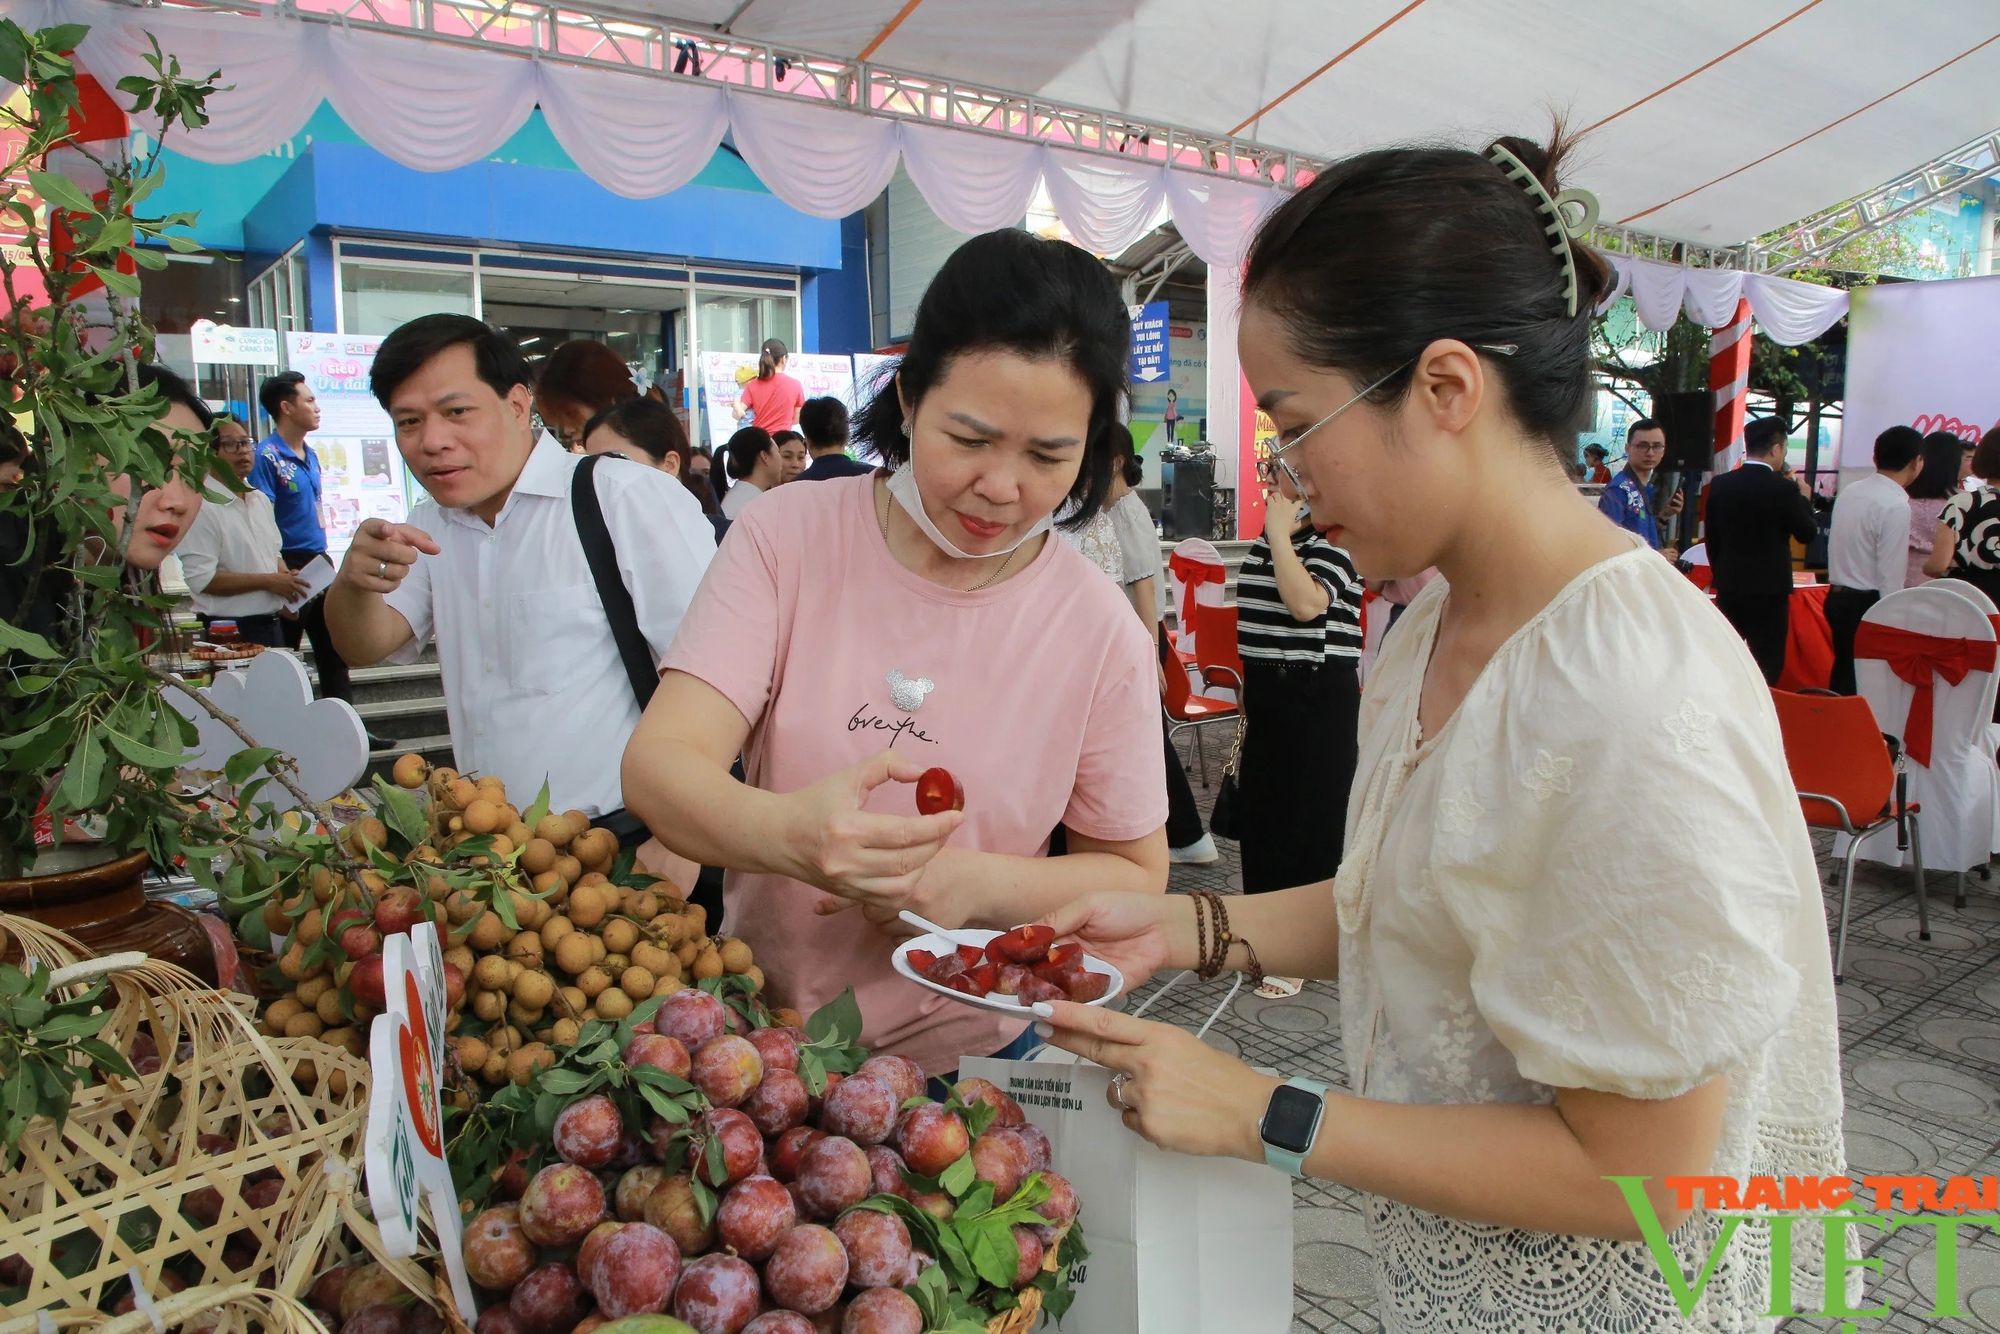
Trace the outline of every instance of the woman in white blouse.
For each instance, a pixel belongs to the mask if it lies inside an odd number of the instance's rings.
[[[306,581],[286,567],[280,555],[280,537],[270,499],[254,487],[238,495],[221,485],[208,488],[206,498],[177,551],[195,610],[206,632],[215,620],[234,620],[239,639],[279,647],[284,643],[279,617],[285,603],[307,591]],[[254,445],[246,429],[232,418],[222,417],[216,420],[216,477],[225,481],[225,468],[243,486],[255,461]]]
[[[1346,1092],[1271,1078],[1169,1026],[1060,1002],[1045,1008],[1053,1041],[1117,1071],[1110,1093],[1131,1129],[1177,1152],[1240,1156],[1363,1190],[1386,1330],[1745,1330],[1770,1324],[1770,1235],[1756,1222],[1724,1234],[1722,1216],[1665,1188],[1663,1177],[1830,1176],[1844,1171],[1834,990],[1816,866],[1764,682],[1740,641],[1691,584],[1580,500],[1559,466],[1591,401],[1588,325],[1609,273],[1580,243],[1586,195],[1556,207],[1559,149],[1506,138],[1482,153],[1436,148],[1369,152],[1328,168],[1265,222],[1247,264],[1240,341],[1243,368],[1314,518],[1372,580],[1440,570],[1387,641],[1368,681],[1342,867],[1333,881],[1228,901],[1097,894],[1048,919],[1138,981],[1163,968],[1226,967],[1339,979]],[[1818,1309],[1818,1225],[1793,1229],[1794,1299]],[[1644,1239],[1665,1232],[1683,1274],[1670,1286]],[[1720,1252],[1690,1313],[1674,1297]],[[1217,908],[1227,908],[1227,947],[1215,951]],[[1646,1178],[1636,1201],[1609,1177]],[[1607,827],[1604,811],[1647,813]]]

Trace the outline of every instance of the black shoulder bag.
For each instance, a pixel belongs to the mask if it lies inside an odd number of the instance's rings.
[[[648,643],[640,629],[634,603],[618,568],[616,549],[606,525],[595,486],[594,471],[602,456],[592,455],[578,463],[571,485],[571,504],[577,533],[622,661],[642,713],[658,686],[658,674]],[[610,830],[618,837],[621,848],[636,848],[650,836],[644,824],[622,808],[599,816],[592,825]]]

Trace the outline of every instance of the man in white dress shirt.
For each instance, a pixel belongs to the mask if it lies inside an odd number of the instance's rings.
[[[531,426],[531,370],[512,339],[471,317],[437,314],[406,323],[384,340],[374,361],[370,386],[393,420],[399,451],[429,495],[402,525],[371,518],[362,525],[326,598],[327,619],[342,656],[355,665],[414,660],[427,640],[436,639],[457,766],[498,777],[524,806],[547,779],[553,809],[575,808],[605,820],[629,847],[644,836],[623,822],[619,762],[641,710],[589,566],[571,506],[571,482],[583,460]],[[608,456],[597,463],[594,484],[621,578],[654,664],[665,653],[716,546],[712,529],[692,495],[666,472]]]
[[[207,633],[215,620],[234,620],[239,640],[280,647],[285,641],[280,615],[286,603],[307,591],[305,578],[288,568],[281,555],[281,538],[270,499],[256,487],[248,487],[238,496],[212,486],[177,550],[195,611]],[[216,475],[220,478],[226,468],[241,484],[246,483],[257,457],[255,447],[245,426],[224,415],[215,424]]]
[[[1903,587],[1906,578],[1911,514],[1907,489],[1922,467],[1922,436],[1910,426],[1894,426],[1877,437],[1874,447],[1875,472],[1845,485],[1835,498],[1829,541],[1829,588],[1825,609],[1833,640],[1834,658],[1830,687],[1839,694],[1856,694],[1853,651],[1858,626],[1868,609],[1880,598]]]

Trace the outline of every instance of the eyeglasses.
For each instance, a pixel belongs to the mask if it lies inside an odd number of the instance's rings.
[[[1314,432],[1414,364],[1416,357],[1398,366],[1355,394],[1348,400],[1276,449],[1257,464],[1257,475],[1261,481],[1276,482],[1276,470],[1282,470],[1295,489],[1305,491],[1300,476],[1293,464],[1282,456],[1300,444]],[[1475,349],[1501,356],[1513,356],[1518,350],[1517,344],[1477,344]]]

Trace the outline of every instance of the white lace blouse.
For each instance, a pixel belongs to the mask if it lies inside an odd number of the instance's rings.
[[[1765,684],[1740,639],[1683,575],[1643,548],[1589,568],[1501,647],[1438,736],[1419,742],[1417,703],[1448,586],[1441,578],[1420,594],[1382,648],[1362,706],[1359,765],[1348,820],[1348,857],[1337,879],[1343,1036],[1349,1082],[1358,1095],[1405,1103],[1550,1103],[1561,1086],[1653,1099],[1675,1096],[1723,1074],[1730,1078],[1725,1123],[1712,1174],[1832,1175],[1844,1171],[1835,1000],[1817,871]],[[1742,1226],[1690,1319],[1682,1318],[1645,1245],[1469,1224],[1370,1196],[1381,1317],[1388,1331],[1729,1331],[1768,1328],[1768,1237]],[[1687,1275],[1699,1274],[1720,1222],[1701,1212],[1673,1236]],[[1817,1277],[1794,1288],[1806,1299],[1820,1291]]]

